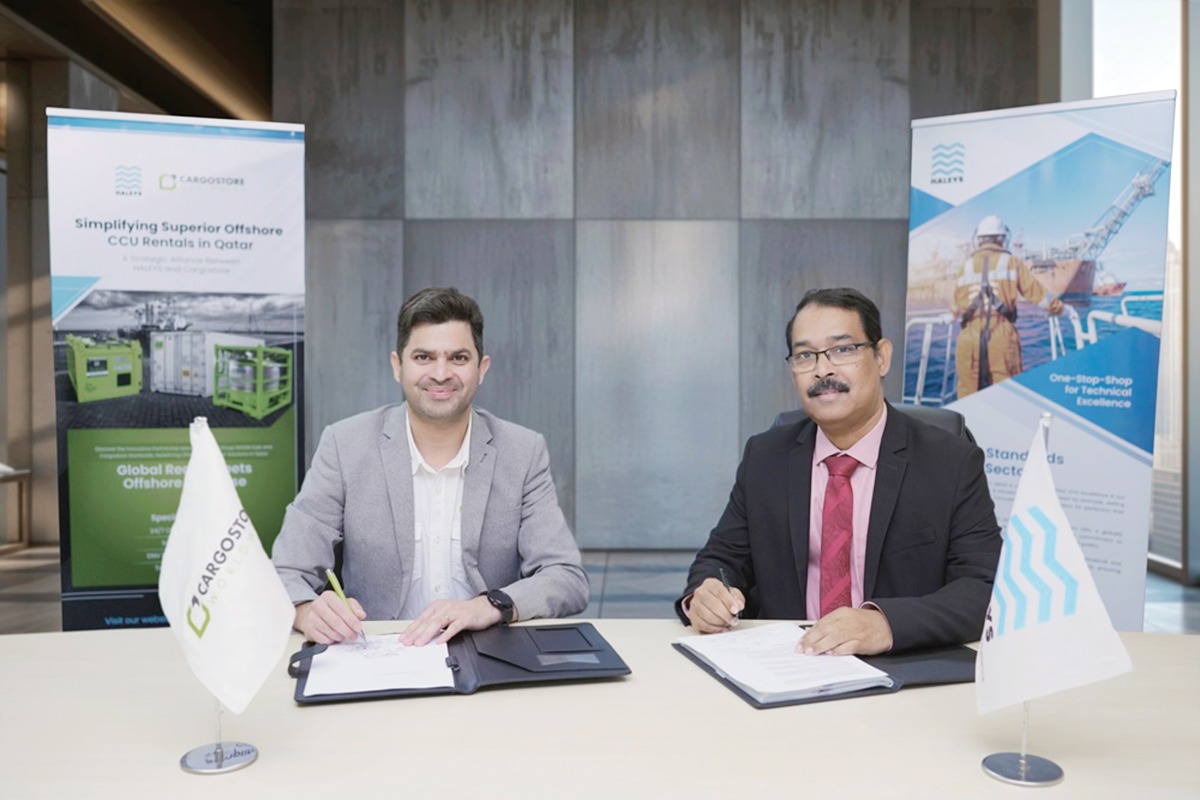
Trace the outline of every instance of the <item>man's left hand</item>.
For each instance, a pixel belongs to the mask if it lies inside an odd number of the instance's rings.
[[[405,645],[423,646],[431,641],[441,644],[447,642],[462,630],[483,630],[500,622],[502,618],[501,612],[490,603],[486,597],[481,596],[468,600],[450,601],[438,600],[426,607],[401,635],[400,640]]]
[[[1049,302],[1047,309],[1047,313],[1051,316],[1058,316],[1064,311],[1064,303],[1060,298],[1056,297]]]
[[[873,608],[857,608],[844,607],[835,610],[820,619],[806,632],[796,647],[796,652],[812,655],[826,654],[837,655],[873,655],[886,652],[892,647],[893,640],[889,623],[882,612]]]

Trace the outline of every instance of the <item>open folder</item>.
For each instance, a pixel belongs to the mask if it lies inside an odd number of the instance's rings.
[[[774,623],[727,633],[684,637],[673,644],[675,648],[755,708],[767,708],[894,692],[909,686],[970,682],[974,680],[976,651],[959,645],[912,651],[901,654],[866,657],[840,656],[806,656],[794,653],[794,646],[804,631],[791,623]]]
[[[297,680],[294,698],[300,704],[435,694],[468,694],[485,687],[553,681],[571,681],[618,677],[631,674],[627,665],[590,622],[547,625],[498,626],[482,631],[460,633],[447,644],[407,648],[398,644],[399,633],[368,636],[366,644],[312,645],[292,655],[288,673]]]

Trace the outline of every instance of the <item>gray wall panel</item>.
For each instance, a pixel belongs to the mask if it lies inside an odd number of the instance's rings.
[[[743,5],[742,46],[742,215],[749,218],[895,218],[907,215],[909,150],[908,43],[908,0],[863,0],[858,3],[797,0],[747,0]]]
[[[406,4],[405,189],[406,213],[409,218],[473,218],[570,217],[573,212],[573,77],[572,6],[569,0],[502,0],[469,3],[450,0],[419,0]]]
[[[479,301],[485,320],[485,350],[493,364],[476,398],[478,405],[506,419],[529,427],[545,435],[561,506],[569,521],[574,521],[575,425],[574,390],[574,225],[568,221],[431,221],[406,224],[405,286],[406,295],[430,286],[454,286]]]
[[[403,216],[404,105],[403,6],[390,0],[274,0],[273,115],[275,120],[306,124],[306,203],[309,218],[387,218]]]
[[[395,318],[403,299],[403,223],[399,221],[310,220],[307,227],[305,338],[306,465],[325,426],[340,419],[403,398],[399,387],[393,379],[388,356],[395,346]]]
[[[1037,0],[911,0],[911,111],[913,119],[1034,104],[1038,102]]]
[[[390,218],[404,215],[404,55],[404,9],[393,0],[275,0],[274,119],[286,122],[302,122],[305,126],[305,193],[309,217],[318,218]]]
[[[702,544],[726,503],[737,460],[738,346],[737,325],[737,223],[727,222],[581,222],[577,223],[576,348],[577,535],[582,546],[616,548],[695,548]]]
[[[880,309],[884,335],[902,347],[906,285],[907,222],[903,221],[855,220],[818,220],[810,221],[748,221],[741,224],[741,439],[767,428],[778,412],[800,406],[784,357],[787,353],[783,331],[797,303],[808,289],[848,286],[858,289],[876,302]],[[902,385],[901,353],[895,353],[884,391],[893,402],[899,401]]]
[[[722,0],[687,2],[680,0],[579,1],[576,5],[576,70],[577,216],[588,218],[735,218],[738,213],[738,4]]]
[[[482,301],[495,369],[481,390],[480,405],[546,434],[562,501],[584,544],[599,547],[697,547],[724,506],[743,439],[797,402],[783,358],[782,326],[805,287],[854,284],[881,303],[886,334],[899,341],[904,307],[910,118],[1033,102],[1036,95],[1036,0],[404,0],[275,0],[275,116],[307,124],[309,214],[310,222],[308,324],[308,450],[325,422],[400,397],[386,365],[397,307],[407,293],[430,284],[456,284]],[[7,396],[13,396],[14,334],[10,318]],[[899,368],[884,382],[890,398],[900,395]],[[9,176],[11,192],[29,177]]]

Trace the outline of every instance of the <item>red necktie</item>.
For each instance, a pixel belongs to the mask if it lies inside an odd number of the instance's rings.
[[[824,616],[835,609],[844,606],[851,606],[850,571],[853,534],[853,496],[850,478],[860,463],[852,456],[841,454],[830,456],[824,460],[829,473],[822,515],[820,581],[820,616]]]

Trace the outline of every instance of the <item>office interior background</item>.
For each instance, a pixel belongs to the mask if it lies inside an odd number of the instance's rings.
[[[33,470],[31,543],[51,561],[58,538],[58,477],[46,206],[46,106],[304,123],[306,130],[305,462],[325,424],[400,398],[388,366],[397,309],[405,296],[428,285],[454,285],[481,301],[493,365],[476,403],[546,435],[561,503],[596,576],[625,565],[655,574],[656,589],[634,580],[626,597],[661,597],[683,585],[683,568],[721,513],[744,440],[797,402],[784,362],[783,327],[803,291],[818,286],[853,285],[879,302],[887,337],[903,341],[911,119],[1160,89],[1180,89],[1150,545],[1157,597],[1193,604],[1179,629],[1200,630],[1200,550],[1200,451],[1200,386],[1185,354],[1199,351],[1200,282],[1187,281],[1189,233],[1200,233],[1188,145],[1200,135],[1188,118],[1200,89],[1200,59],[1186,45],[1200,36],[1200,0],[240,0],[0,0],[5,215],[0,218],[0,462]],[[16,495],[2,487],[0,509],[6,541],[20,557]],[[0,607],[45,596],[5,586],[0,571]],[[884,382],[889,399],[900,400],[900,373]]]

